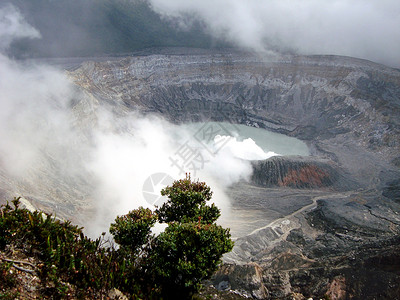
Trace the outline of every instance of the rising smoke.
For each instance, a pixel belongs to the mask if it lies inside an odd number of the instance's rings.
[[[210,33],[215,36],[233,42],[239,46],[262,52],[287,52],[303,54],[330,54],[350,56],[367,59],[400,68],[400,1],[394,0],[373,1],[357,0],[333,0],[329,1],[311,0],[206,0],[199,1],[173,0],[150,0],[155,10],[166,17],[180,20],[179,24],[187,24],[188,15],[196,17],[205,23]]]
[[[119,113],[118,117],[105,106],[86,95],[73,85],[65,72],[36,61],[16,61],[0,53],[0,160],[0,182],[8,191],[54,208],[51,212],[61,216],[76,216],[86,207],[86,212],[93,211],[91,220],[82,218],[75,220],[82,223],[90,235],[95,236],[106,230],[115,217],[139,206],[151,206],[143,197],[142,189],[145,179],[155,173],[165,172],[175,179],[184,177],[181,171],[171,165],[171,159],[182,146],[193,139],[193,133],[186,128],[177,126],[155,116],[143,116],[135,112]],[[214,191],[214,200],[226,215],[229,211],[229,202],[223,190],[229,185],[251,175],[250,163],[237,158],[246,158],[246,155],[260,155],[265,158],[263,151],[254,144],[235,141],[234,144],[228,144],[221,154],[208,156],[205,148],[198,150],[204,161],[196,176],[208,183]],[[3,42],[1,52],[5,51],[14,38],[37,38],[41,35],[26,22],[16,8],[10,5],[0,8],[0,38]]]

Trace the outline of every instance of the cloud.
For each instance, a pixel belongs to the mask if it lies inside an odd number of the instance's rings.
[[[397,67],[400,67],[400,2],[396,0],[370,1],[360,0],[334,0],[330,1],[310,0],[205,0],[198,1],[174,0],[150,0],[154,10],[166,17],[170,17],[185,20],[182,16],[189,14],[197,17],[205,23],[210,33],[219,38],[225,39],[239,46],[253,49],[257,51],[280,51],[304,54],[330,54],[350,56],[367,59]]]
[[[10,4],[7,4],[0,7],[0,51],[3,51],[8,48],[13,40],[19,38],[40,38],[40,33],[25,21],[23,17],[19,11],[16,7]]]
[[[227,146],[222,149],[222,151],[227,152],[236,157],[241,159],[250,160],[258,160],[267,159],[273,156],[280,155],[271,151],[266,153],[262,148],[258,146],[254,140],[250,138],[247,138],[242,141],[238,141],[236,137],[232,137],[230,141]],[[217,135],[214,140],[218,144],[220,140],[222,140],[227,137]],[[224,153],[226,155],[228,154]]]
[[[0,135],[2,142],[0,146],[0,152],[5,157],[4,164],[10,172],[23,174],[30,167],[30,163],[37,153],[44,149],[44,145],[57,147],[57,143],[69,136],[70,129],[66,121],[69,117],[67,109],[72,91],[72,86],[60,71],[43,65],[24,65],[11,60],[0,54],[0,89],[1,93],[0,104]]]

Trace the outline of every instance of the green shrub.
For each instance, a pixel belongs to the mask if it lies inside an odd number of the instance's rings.
[[[233,244],[230,238],[229,230],[215,224],[206,224],[193,223],[171,223],[155,240],[152,250],[150,254],[152,266],[156,282],[160,287],[163,295],[169,297],[185,297],[199,290],[201,281],[212,275],[216,270],[221,261],[222,255],[232,249]]]
[[[168,197],[168,201],[155,211],[158,215],[160,222],[173,222],[175,221],[183,223],[188,222],[196,222],[200,219],[202,223],[207,224],[215,222],[220,217],[220,210],[213,204],[210,206],[206,205],[207,201],[211,201],[212,193],[210,188],[205,182],[193,181],[191,179],[189,174],[185,179],[175,181],[172,185],[167,187],[161,191],[161,194]]]
[[[136,256],[136,260],[141,262],[137,264],[140,269],[140,276],[146,279],[143,283],[152,296],[167,298],[187,298],[199,290],[201,281],[211,276],[221,262],[221,258],[224,253],[231,251],[233,244],[230,238],[229,230],[215,224],[220,214],[220,210],[213,204],[209,206],[206,202],[211,200],[212,194],[211,189],[204,182],[194,181],[188,176],[184,179],[175,181],[172,185],[162,190],[161,194],[168,197],[168,201],[153,213],[148,209],[141,208],[131,211],[126,216],[117,217],[115,223],[111,224],[110,231],[114,236],[116,242],[121,243],[124,249],[131,249],[131,257],[134,257],[135,251],[139,248],[143,250],[140,256]],[[165,223],[169,224],[164,232],[156,236],[150,234],[150,229],[154,224],[157,217],[160,223]]]
[[[9,300],[18,298],[19,294],[19,293],[16,288],[17,286],[17,280],[15,274],[11,272],[12,262],[5,262],[7,261],[0,263],[0,299],[3,300]]]
[[[84,294],[89,290],[105,291],[116,286],[123,281],[124,271],[123,260],[118,258],[118,254],[111,245],[104,247],[105,242],[102,237],[92,241],[82,233],[82,228],[72,225],[69,221],[65,222],[56,219],[49,215],[36,211],[32,212],[19,208],[19,198],[13,200],[14,208],[7,204],[1,207],[0,228],[0,239],[2,248],[10,244],[24,251],[27,255],[36,256],[44,263],[38,270],[39,276],[42,282],[51,282],[53,287],[44,292],[50,297],[63,297],[67,291],[65,284],[67,282],[75,285],[80,293]]]
[[[14,208],[8,203],[0,207],[0,250],[9,245],[20,250],[28,256],[34,256],[43,262],[36,270],[42,283],[47,283],[43,287],[43,295],[50,298],[63,298],[72,292],[76,298],[102,298],[111,288],[116,288],[128,294],[133,298],[149,299],[160,298],[186,298],[198,291],[201,281],[211,276],[221,262],[222,255],[232,249],[233,243],[230,238],[229,230],[215,224],[221,212],[215,205],[206,205],[211,200],[212,192],[204,182],[194,182],[188,177],[174,182],[171,186],[164,189],[161,194],[168,196],[168,201],[154,212],[147,208],[140,207],[123,216],[118,216],[110,227],[110,232],[120,246],[117,250],[102,236],[94,241],[83,234],[82,228],[73,225],[68,221],[64,222],[44,213],[19,208],[19,197],[12,200]],[[0,267],[0,286],[4,291],[0,293],[0,299],[10,299],[17,296],[15,289],[15,279],[9,271],[13,264],[3,263]],[[156,221],[169,224],[163,233],[156,236],[150,232]],[[72,284],[76,287],[71,292],[68,284]]]
[[[150,237],[151,229],[156,222],[157,216],[151,210],[147,208],[139,207],[138,209],[131,211],[127,214],[122,216],[118,216],[115,220],[115,223],[111,224],[110,228],[110,232],[113,236],[115,241],[119,244],[124,247],[129,247],[132,252],[136,252],[140,247],[147,243]]]

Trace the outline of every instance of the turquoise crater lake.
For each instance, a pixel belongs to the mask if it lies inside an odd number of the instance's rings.
[[[306,156],[310,155],[309,149],[305,142],[295,138],[263,129],[249,126],[224,122],[200,122],[198,123],[192,123],[183,125],[194,135],[192,136],[196,139],[210,141],[210,140],[217,141],[222,145],[221,137],[232,137],[234,142],[235,142],[242,147],[254,147],[254,143],[245,142],[246,140],[250,139],[260,148],[266,153],[271,152],[282,156],[297,155]],[[232,144],[232,138],[230,142]]]

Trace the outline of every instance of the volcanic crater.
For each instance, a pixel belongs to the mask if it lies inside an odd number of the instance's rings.
[[[400,237],[400,169],[400,70],[355,58],[335,56],[268,56],[231,51],[172,49],[157,49],[125,57],[93,59],[78,63],[66,60],[53,62],[66,68],[69,77],[85,96],[71,103],[78,120],[76,125],[84,132],[90,129],[101,107],[106,106],[118,116],[124,116],[128,112],[137,111],[144,115],[159,115],[175,124],[214,121],[235,123],[261,128],[294,137],[306,142],[310,150],[310,156],[283,156],[252,162],[253,173],[250,180],[237,183],[228,190],[232,210],[228,226],[232,228],[235,244],[233,251],[225,255],[223,268],[208,283],[222,289],[232,289],[256,299],[298,297],[317,297],[342,295],[344,299],[399,299],[400,291]],[[91,183],[84,175],[70,183],[66,180],[60,186],[58,178],[37,184],[13,183],[0,173],[3,188],[0,193],[9,194],[20,192],[37,208],[61,210],[59,216],[73,218],[79,207],[91,206],[86,191]],[[64,200],[56,204],[53,199],[57,195]],[[40,193],[47,188],[52,190],[46,194]]]
[[[253,162],[253,174],[250,182],[240,182],[229,189],[233,209],[231,225],[236,241],[234,250],[224,257],[224,266],[214,277],[211,283],[218,287],[234,289],[255,298],[283,298],[298,294],[308,297],[334,296],[338,289],[344,298],[370,299],[375,298],[398,299],[400,292],[399,237],[400,227],[399,184],[400,172],[398,163],[400,150],[400,70],[363,60],[336,56],[279,56],[273,57],[237,52],[198,52],[176,49],[104,62],[86,62],[69,72],[76,84],[97,100],[123,110],[137,110],[144,114],[159,114],[174,123],[206,121],[224,121],[262,128],[297,138],[306,142],[311,152],[310,157],[288,156]],[[247,216],[235,218],[235,213]]]

